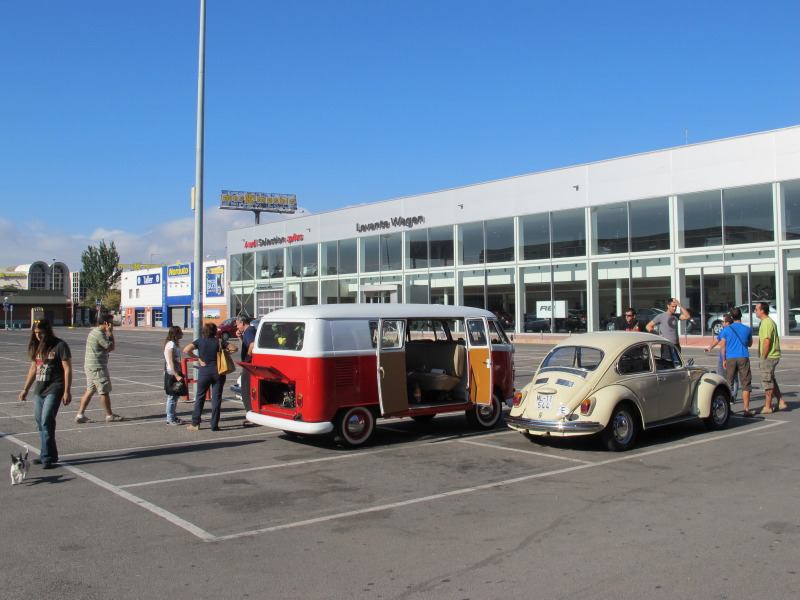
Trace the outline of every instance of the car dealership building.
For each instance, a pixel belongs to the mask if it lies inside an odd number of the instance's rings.
[[[506,313],[519,332],[527,315],[554,317],[585,313],[590,331],[627,307],[663,309],[669,296],[677,296],[700,320],[699,330],[707,332],[709,316],[739,304],[765,299],[775,306],[782,334],[795,333],[793,308],[800,307],[800,126],[596,162],[436,192],[285,219],[228,232],[229,312],[260,316],[283,306],[332,303],[385,302],[460,304]]]

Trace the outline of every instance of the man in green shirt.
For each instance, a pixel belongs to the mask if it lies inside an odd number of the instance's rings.
[[[773,413],[772,403],[773,395],[778,402],[776,409],[784,410],[788,407],[783,398],[778,383],[775,378],[775,370],[780,359],[780,344],[776,324],[769,316],[769,304],[760,301],[755,308],[755,314],[761,321],[759,329],[759,351],[761,378],[762,387],[765,391],[765,405],[761,412],[763,414]]]

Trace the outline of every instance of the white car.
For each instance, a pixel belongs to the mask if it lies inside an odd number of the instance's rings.
[[[743,304],[738,306],[742,313],[742,324],[748,325],[753,333],[757,335],[760,325],[760,320],[755,314],[754,309],[751,313],[751,305],[747,304]],[[707,328],[715,337],[722,329],[722,319],[725,313],[721,312],[712,314],[708,317],[707,324]],[[773,319],[780,332],[781,322],[780,315],[772,302],[769,302],[769,316]],[[758,302],[752,302],[753,310]]]

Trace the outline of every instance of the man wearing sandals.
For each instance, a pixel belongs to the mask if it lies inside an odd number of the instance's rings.
[[[80,423],[90,422],[89,418],[85,416],[85,411],[91,399],[95,392],[99,393],[102,406],[106,414],[106,422],[122,421],[124,418],[112,412],[110,399],[111,385],[108,369],[108,354],[115,349],[115,342],[113,334],[113,317],[109,313],[99,316],[98,326],[91,331],[87,339],[84,368],[87,380],[87,388],[81,399],[75,422]]]
[[[784,410],[788,407],[784,400],[775,377],[775,370],[780,359],[780,344],[776,324],[769,316],[769,304],[762,302],[757,302],[755,309],[755,314],[761,321],[759,329],[759,352],[762,387],[765,391],[765,405],[761,412],[763,414],[773,413],[772,403],[773,395],[778,402],[776,409]]]

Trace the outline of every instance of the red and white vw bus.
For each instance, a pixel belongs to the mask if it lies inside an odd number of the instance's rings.
[[[493,428],[501,418],[503,402],[510,403],[514,393],[513,347],[493,313],[468,307],[418,304],[343,304],[294,307],[274,311],[260,320],[251,363],[239,363],[251,373],[249,389],[252,410],[247,413],[248,421],[296,434],[318,435],[332,433],[339,444],[355,447],[367,442],[374,432],[376,419],[407,417],[424,422],[441,413],[464,412],[470,424],[479,429]]]

